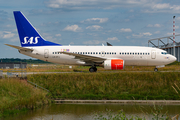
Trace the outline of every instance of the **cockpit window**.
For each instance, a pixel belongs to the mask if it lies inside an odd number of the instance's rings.
[[[166,52],[161,52],[161,54],[166,55],[168,53]]]

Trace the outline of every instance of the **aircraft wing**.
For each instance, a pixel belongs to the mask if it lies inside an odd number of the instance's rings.
[[[31,51],[32,53],[33,49],[26,48],[13,45],[8,44],[4,44],[6,45],[17,49],[23,51]]]
[[[71,55],[76,57],[73,59],[79,59],[87,63],[103,63],[104,60],[106,60],[106,58],[92,56],[81,54],[72,53],[68,52],[59,52],[67,55]]]

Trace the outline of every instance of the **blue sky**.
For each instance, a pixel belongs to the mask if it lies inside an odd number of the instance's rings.
[[[23,13],[29,20],[33,25],[46,40],[62,44],[63,45],[101,45],[107,42],[117,46],[148,46],[148,40],[154,38],[168,36],[172,35],[172,19],[175,14],[176,18],[176,34],[180,33],[179,31],[180,17],[180,0],[18,0],[14,1],[6,0],[0,0],[0,58],[31,58],[26,56],[19,54],[17,50],[4,45],[5,43],[20,46],[20,44],[13,15],[13,11],[22,11]]]

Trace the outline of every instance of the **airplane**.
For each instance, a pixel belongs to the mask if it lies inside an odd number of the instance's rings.
[[[96,72],[97,70],[97,66],[104,67],[105,69],[116,70],[121,70],[125,68],[125,66],[155,66],[154,71],[158,71],[158,68],[163,67],[165,67],[165,65],[169,64],[177,60],[175,56],[169,54],[165,51],[161,49],[149,47],[129,46],[69,46],[65,46],[53,42],[47,41],[41,36],[28,20],[23,14],[22,12],[18,11],[14,11],[14,16],[18,32],[21,45],[21,46],[22,47],[8,44],[5,44],[5,45],[18,49],[19,53],[35,58],[46,61],[54,63],[62,64],[67,65],[74,65],[91,66],[89,69],[90,72]]]

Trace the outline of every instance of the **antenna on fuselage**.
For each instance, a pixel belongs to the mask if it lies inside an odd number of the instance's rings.
[[[108,42],[106,42],[107,44],[107,46],[111,46],[113,45]]]

